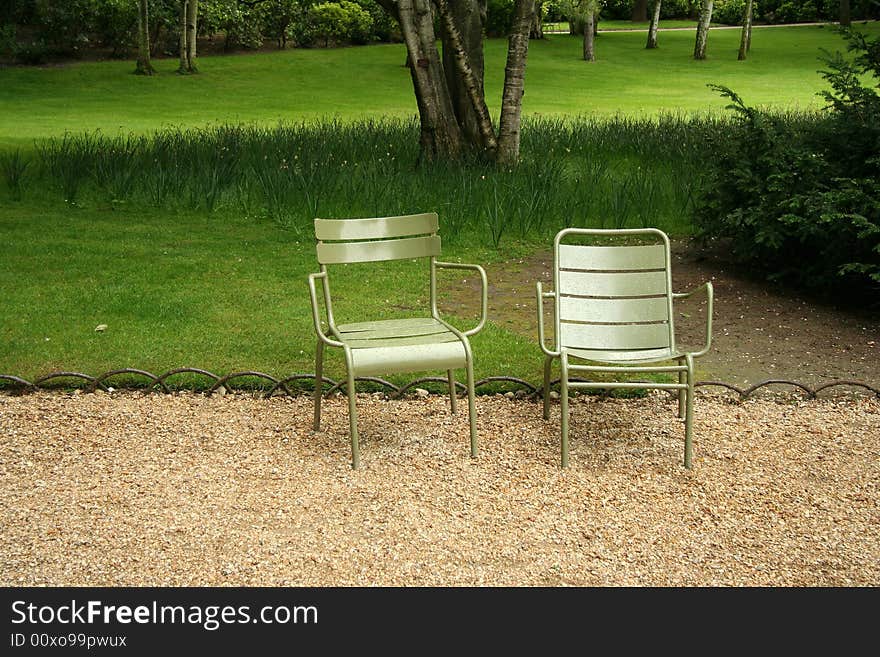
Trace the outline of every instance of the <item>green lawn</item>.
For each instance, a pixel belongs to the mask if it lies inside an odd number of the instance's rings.
[[[257,122],[263,124],[330,116],[346,119],[388,116],[411,116],[417,112],[402,44],[322,50],[314,49],[203,58],[199,76],[176,76],[176,60],[157,60],[158,77],[145,78],[132,75],[132,61],[115,61],[34,68],[0,67],[0,147],[30,145],[33,140],[59,135],[65,131],[146,132],[166,126],[199,126],[214,122]],[[654,115],[664,112],[697,112],[722,109],[724,102],[705,86],[709,83],[724,84],[736,90],[748,103],[782,107],[815,107],[821,104],[815,93],[822,88],[820,49],[840,50],[844,41],[828,27],[756,28],[749,60],[737,62],[738,30],[715,30],[710,36],[707,61],[692,60],[693,34],[686,31],[662,32],[658,50],[645,51],[643,33],[602,34],[597,40],[597,63],[580,61],[581,39],[567,35],[553,35],[530,46],[523,112],[530,114]],[[495,38],[486,44],[488,102],[493,110],[498,109],[507,42]],[[872,33],[880,31],[877,22],[868,26]]]
[[[72,208],[42,189],[30,190],[23,201],[14,201],[0,183],[0,373],[35,378],[56,370],[73,370],[95,375],[114,368],[137,367],[160,373],[176,367],[200,367],[222,374],[244,369],[260,370],[277,377],[312,371],[314,343],[304,277],[316,268],[313,243],[306,235],[229,208],[217,213],[137,207],[92,199]],[[146,133],[170,126],[197,126],[228,122],[253,122],[264,125],[329,116],[351,119],[415,114],[415,105],[402,45],[330,50],[308,50],[203,58],[201,75],[181,78],[173,73],[175,61],[159,60],[157,78],[132,76],[132,62],[79,63],[66,66],[0,69],[0,151],[65,133],[99,130],[106,134]],[[734,30],[712,32],[707,62],[692,61],[693,33],[664,32],[657,51],[644,51],[642,33],[603,34],[597,41],[598,62],[579,61],[580,39],[557,34],[531,45],[523,110],[530,116],[654,116],[669,112],[692,113],[721,110],[724,103],[706,83],[729,85],[749,103],[785,108],[819,107],[820,49],[838,50],[844,42],[828,28],[802,27],[756,31],[749,61],[737,62],[738,33]],[[341,313],[382,312],[390,308],[407,314],[423,304],[426,295],[420,274],[402,266],[391,271],[393,284],[382,286],[360,270],[348,271],[335,287]],[[539,381],[540,357],[534,337],[524,337],[491,324],[474,342],[478,378],[502,373]],[[502,252],[465,240],[445,248],[445,258],[486,263],[535,246],[505,240]],[[495,39],[487,44],[487,86],[491,103],[498,104],[506,43]],[[343,376],[339,357],[329,363],[328,377]],[[363,295],[363,285],[394,291],[383,295]]]

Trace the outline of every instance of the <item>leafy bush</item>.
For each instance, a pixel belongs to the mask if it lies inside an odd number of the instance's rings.
[[[487,15],[485,27],[486,35],[490,37],[501,37],[509,35],[512,29],[514,13],[514,0],[488,0],[487,7]]]
[[[731,25],[738,25],[742,23],[746,4],[745,0],[719,0],[715,3],[712,18],[712,22],[717,23]],[[753,12],[755,11],[753,6]]]
[[[773,115],[746,106],[736,93],[724,87],[714,87],[733,102],[729,106],[739,119],[734,134],[713,140],[709,153],[706,187],[695,208],[696,225],[704,238],[729,238],[736,258],[766,272],[770,277],[828,294],[869,288],[880,292],[880,96],[861,82],[865,73],[880,77],[880,38],[869,42],[861,35],[844,31],[850,50],[860,53],[850,62],[838,54],[824,56],[829,70],[822,72],[832,89],[824,93],[829,111],[820,115],[798,117]]]
[[[332,42],[349,42],[362,44],[367,42],[370,38],[372,25],[372,18],[368,12],[354,2],[343,0],[339,2],[326,2],[315,5],[309,10],[309,20],[313,39],[323,40],[323,46],[328,46]]]

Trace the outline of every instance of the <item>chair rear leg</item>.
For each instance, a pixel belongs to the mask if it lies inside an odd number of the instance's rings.
[[[689,354],[687,357],[687,385],[685,423],[685,448],[684,463],[686,468],[690,469],[692,465],[693,412],[694,398],[694,376],[693,359]]]
[[[347,382],[349,406],[350,431],[352,455],[352,469],[358,469],[360,460],[359,455],[359,445],[357,425],[356,392],[353,372],[350,366],[348,368]]]
[[[685,418],[686,412],[686,403],[687,391],[683,388],[679,389],[678,398],[678,417],[681,419]],[[688,381],[687,373],[679,370],[678,377],[678,384],[684,384]],[[678,365],[682,365],[684,360],[677,360]]]
[[[548,356],[549,357],[545,357],[543,390],[543,416],[545,420],[548,420],[550,415],[550,392],[549,388],[551,371],[553,358]]]
[[[323,392],[323,381],[322,377],[323,357],[323,353],[324,343],[319,339],[317,342],[316,353],[315,376],[314,405],[314,410],[313,431],[320,431],[321,404]]]
[[[449,369],[447,373],[449,385],[450,405],[452,415],[457,413],[457,408],[456,385],[453,370]]]
[[[478,454],[478,446],[476,424],[474,381],[473,366],[469,353],[466,361],[467,379],[467,385],[468,403],[470,427],[471,456],[475,458]]]

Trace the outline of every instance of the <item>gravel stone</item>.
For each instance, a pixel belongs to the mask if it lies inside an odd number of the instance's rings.
[[[311,431],[311,398],[276,396],[266,399],[229,390],[225,396],[184,393],[168,395],[118,391],[111,394],[37,393],[0,398],[0,585],[13,586],[878,586],[880,579],[880,400],[862,397],[809,400],[756,399],[738,403],[723,395],[699,393],[696,401],[694,469],[683,469],[683,425],[676,417],[676,402],[662,391],[632,400],[582,395],[571,403],[571,466],[559,469],[559,404],[553,403],[550,421],[543,421],[540,403],[497,395],[477,398],[480,455],[470,459],[466,407],[453,417],[443,396],[397,400],[367,394],[359,396],[362,469],[351,470],[346,397],[333,395],[324,402],[322,431]]]

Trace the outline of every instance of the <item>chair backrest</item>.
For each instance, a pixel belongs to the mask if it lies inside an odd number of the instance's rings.
[[[439,256],[442,242],[438,233],[438,215],[434,213],[418,214],[377,218],[349,219],[326,219],[316,218],[314,222],[318,263],[322,265],[331,264],[371,262]]]
[[[559,347],[591,351],[605,355],[609,352],[619,352],[620,357],[648,357],[655,353],[675,348],[673,321],[669,239],[664,233],[656,229],[593,230],[572,228],[559,231],[554,242],[554,285],[557,292],[556,305],[556,334]],[[639,245],[628,243],[620,244],[620,237],[629,243],[638,238]],[[577,244],[567,243],[572,238],[577,238]]]

